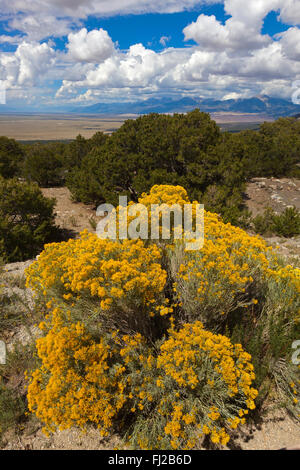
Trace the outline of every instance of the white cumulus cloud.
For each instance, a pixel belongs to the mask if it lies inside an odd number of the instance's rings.
[[[115,51],[113,42],[107,32],[103,29],[88,31],[85,27],[76,33],[70,33],[68,36],[68,42],[67,46],[70,58],[78,62],[98,63],[102,62],[111,56]]]
[[[50,67],[54,65],[55,59],[55,51],[45,43],[41,44],[35,43],[22,42],[18,47],[14,54],[0,54],[0,71],[1,79],[5,81],[8,86],[22,85],[31,86],[37,83],[48,71]]]
[[[0,36],[0,41],[18,45],[15,52],[0,53],[0,79],[6,81],[12,87],[30,87],[45,83],[45,89],[51,81],[60,82],[57,100],[82,103],[95,100],[130,99],[140,96],[148,96],[152,93],[212,96],[220,99],[236,96],[252,96],[259,93],[273,94],[286,97],[291,96],[293,82],[300,79],[300,30],[297,26],[300,22],[300,0],[223,0],[225,11],[229,17],[223,24],[215,16],[200,14],[196,20],[184,28],[184,39],[195,41],[181,48],[168,47],[168,36],[162,36],[160,40],[164,50],[157,52],[141,44],[132,44],[128,50],[121,51],[104,29],[88,30],[82,27],[81,19],[89,15],[104,16],[129,13],[162,12],[181,11],[205,3],[221,3],[216,0],[197,1],[191,0],[176,1],[114,0],[13,0],[0,0],[1,12],[7,17],[9,28],[15,28],[15,40],[6,35]],[[273,37],[262,32],[264,20],[270,11],[277,11],[278,18],[292,26],[288,30]],[[42,37],[67,37],[65,50],[55,50],[55,41],[40,44]]]
[[[54,15],[38,14],[33,14],[29,15],[18,15],[13,17],[9,22],[9,28],[12,30],[17,30],[21,32],[26,35],[29,40],[35,41],[39,41],[44,38],[52,36],[55,37],[61,37],[65,36],[69,33],[71,29],[72,21],[67,19],[57,19]]]
[[[280,38],[280,43],[282,44],[282,48],[284,55],[288,58],[296,61],[300,61],[300,29],[296,27],[293,27],[277,36]]]
[[[150,0],[63,0],[13,0],[0,0],[0,6],[2,13],[14,13],[18,11],[31,14],[34,12],[50,13],[62,17],[67,16],[80,18],[84,18],[89,15],[106,16],[110,16],[120,14],[162,13],[170,13],[179,12],[191,9],[202,4],[218,3],[214,0]]]
[[[281,2],[281,10],[280,17],[282,21],[288,24],[295,25],[299,25],[300,23],[300,4],[299,0],[286,0]]]

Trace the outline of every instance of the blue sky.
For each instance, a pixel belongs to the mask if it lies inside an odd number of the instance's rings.
[[[165,36],[171,39],[167,43],[169,47],[185,47],[183,29],[189,24],[197,20],[199,13],[212,14],[216,16],[220,21],[224,22],[225,18],[225,14],[223,5],[212,5],[208,7],[203,7],[192,11],[169,14],[149,14],[117,16],[110,18],[96,18],[90,17],[84,23],[88,29],[92,29],[101,27],[107,30],[114,41],[118,41],[121,49],[127,49],[133,44],[141,42],[145,46],[149,47],[155,51],[159,51],[163,49],[160,39]]]
[[[0,83],[7,91],[7,107],[38,110],[65,109],[89,105],[102,101],[130,101],[163,96],[197,96],[223,99],[254,96],[260,94],[291,98],[294,82],[300,79],[300,2],[296,0],[248,0],[246,4],[239,0],[216,1],[212,0],[151,0],[49,0],[42,2],[35,0],[0,0]]]
[[[197,20],[199,14],[214,15],[223,25],[230,16],[225,13],[223,4],[218,4],[200,8],[193,11],[168,14],[151,14],[116,16],[112,18],[96,18],[90,17],[83,24],[89,29],[99,28],[101,27],[107,30],[114,41],[118,41],[121,49],[128,49],[132,44],[140,42],[154,50],[159,51],[163,49],[160,39],[165,36],[171,39],[167,43],[169,47],[184,47],[188,44],[195,44],[195,41],[184,42],[184,38],[183,29],[189,24]],[[273,35],[287,30],[289,26],[282,23],[278,18],[278,13],[272,11],[266,16],[262,31],[263,34]]]

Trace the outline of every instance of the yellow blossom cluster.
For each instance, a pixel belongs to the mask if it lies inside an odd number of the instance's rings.
[[[28,407],[45,425],[45,432],[54,431],[57,427],[62,430],[69,428],[74,425],[83,428],[89,423],[95,423],[104,436],[112,426],[112,420],[125,403],[126,399],[120,377],[125,369],[111,364],[113,352],[103,339],[96,343],[86,332],[84,327],[81,323],[67,324],[60,311],[57,307],[52,314],[51,327],[46,336],[37,340],[37,350],[38,356],[42,362],[42,366],[34,371],[29,378],[28,395]]]
[[[165,204],[170,205],[177,204],[181,206],[190,203],[187,192],[184,188],[180,186],[164,185],[156,185],[151,188],[150,193],[143,193],[139,199],[139,203],[143,204],[147,207],[150,208],[152,204]]]
[[[117,235],[121,238],[128,234],[128,227],[134,223],[134,227],[141,229],[141,227],[146,227],[145,233],[147,238],[151,239],[155,243],[162,245],[172,245],[174,238],[181,239],[189,235],[189,233],[183,225],[185,210],[186,205],[190,206],[192,211],[193,223],[196,219],[196,210],[197,202],[190,203],[186,190],[180,186],[164,185],[156,185],[150,190],[149,194],[143,193],[139,199],[137,204],[131,201],[127,207],[120,206],[112,212],[110,220],[116,221]]]
[[[230,437],[225,433],[225,429],[231,427],[233,421],[238,424],[243,422],[242,416],[255,407],[254,401],[258,393],[252,386],[255,377],[250,355],[244,351],[241,345],[233,345],[227,337],[220,335],[216,335],[204,329],[201,322],[196,322],[192,324],[186,324],[179,332],[171,331],[169,339],[161,347],[161,351],[157,361],[158,368],[162,369],[162,377],[171,377],[175,387],[182,388],[199,398],[200,403],[207,392],[208,408],[206,415],[201,415],[199,408],[187,418],[183,411],[183,407],[186,408],[186,404],[174,405],[172,420],[165,428],[165,432],[171,435],[173,439],[186,439],[186,424],[197,424],[199,433],[210,434],[212,442],[225,445]],[[229,412],[231,399],[236,398],[235,410],[240,405],[240,412],[238,416],[225,419],[224,409],[219,405],[208,405],[213,402],[213,394],[218,404],[223,397],[223,407],[227,399],[226,413]]]
[[[205,330],[200,322],[185,325],[179,331],[169,330],[170,336],[162,344],[156,357],[152,355],[141,335],[123,338],[125,345],[122,349],[121,353],[129,373],[124,379],[131,390],[129,397],[132,401],[131,412],[143,417],[145,423],[128,441],[132,446],[147,449],[155,448],[155,442],[159,442],[159,448],[189,449],[199,445],[205,435],[210,435],[211,441],[216,444],[226,445],[230,438],[228,432],[244,422],[249,409],[255,409],[254,401],[258,392],[251,386],[255,378],[250,355],[246,353],[240,345],[233,345],[228,338]]]
[[[223,223],[218,215],[205,212],[205,240],[203,248],[197,251],[183,253],[184,247],[179,242],[175,247],[175,260],[172,267],[175,280],[174,285],[174,291],[178,296],[178,301],[182,303],[183,308],[188,314],[190,319],[199,319],[205,322],[224,318],[233,310],[259,304],[258,300],[250,294],[253,290],[252,286],[256,289],[268,280],[272,279],[278,284],[286,284],[295,291],[290,295],[290,302],[299,302],[300,282],[299,270],[290,266],[284,268],[280,265],[275,252],[266,243],[262,238],[250,235],[242,229]],[[297,311],[294,307],[295,320]]]
[[[281,282],[286,288],[290,287],[291,285],[295,287],[295,294],[298,298],[299,301],[300,285],[300,269],[294,267],[290,265],[286,265],[288,266],[281,267],[277,269],[269,271],[269,275],[273,277],[277,283]]]
[[[294,406],[297,407],[298,410],[300,410],[300,401],[299,397],[300,393],[300,380],[297,380],[297,382],[292,382],[289,384],[290,386],[291,391],[292,395],[292,401]],[[298,414],[298,417],[300,417],[300,414]],[[300,370],[300,365],[298,367]]]
[[[80,239],[46,245],[45,249],[38,259],[27,269],[27,286],[38,292],[42,291],[48,297],[53,290],[64,299],[72,302],[81,297],[95,299],[103,311],[124,309],[135,317],[139,311],[149,315],[155,305],[159,305],[159,301],[163,302],[162,293],[164,289],[168,273],[161,267],[161,252],[157,245],[145,246],[142,240],[125,240],[121,243],[117,241],[99,239],[95,234],[83,232]]]

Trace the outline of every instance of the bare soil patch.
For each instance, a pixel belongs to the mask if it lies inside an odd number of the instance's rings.
[[[79,235],[79,233],[86,229],[90,232],[94,232],[93,222],[101,220],[96,217],[96,208],[91,205],[87,205],[80,203],[73,202],[71,196],[70,191],[65,187],[60,187],[58,188],[41,188],[42,192],[45,197],[56,199],[55,213],[56,213],[55,221],[57,226],[64,230],[68,231],[71,235],[75,237]]]
[[[288,207],[295,207],[300,210],[300,180],[287,178],[278,179],[274,178],[255,178],[247,185],[246,196],[246,203],[248,208],[252,213],[254,217],[259,214],[263,213],[266,208],[268,207],[272,208],[275,212],[280,213],[284,211]]]
[[[98,430],[91,428],[84,432],[76,428],[63,431],[58,431],[48,437],[43,433],[41,424],[34,418],[22,429],[18,432],[12,431],[7,432],[4,438],[3,450],[109,450],[113,450],[122,446],[120,436],[114,435],[102,439]],[[284,411],[277,411],[269,414],[258,423],[245,425],[236,437],[230,441],[228,449],[235,450],[278,450],[287,447],[295,447],[300,446],[300,431],[299,424],[293,420]],[[205,450],[200,443],[199,444],[199,450]]]
[[[295,207],[300,210],[300,179],[283,178],[279,179],[275,178],[255,178],[247,185],[247,189],[245,195],[245,201],[248,209],[254,217],[259,214],[263,214],[266,209],[270,208],[279,214],[289,207]],[[270,245],[277,249],[280,254],[295,264],[299,263],[300,251],[300,237],[285,238],[274,236],[265,238]]]
[[[277,450],[288,447],[288,448],[300,446],[300,429],[299,424],[289,416],[282,410],[276,410],[278,411],[268,413],[267,415],[262,418],[260,423],[255,423],[244,426],[240,435],[234,442],[234,448],[245,450]]]

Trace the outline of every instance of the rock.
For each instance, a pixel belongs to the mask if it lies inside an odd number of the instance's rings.
[[[8,350],[12,350],[15,343],[17,343],[21,344],[25,346],[31,343],[36,339],[42,336],[42,332],[39,328],[35,326],[30,326],[32,327],[28,328],[23,325],[19,327],[17,332],[13,335],[13,337],[12,341],[8,347]]]
[[[25,262],[21,262],[6,264],[4,267],[4,271],[9,274],[14,275],[24,275],[24,273],[27,267],[29,267],[34,261],[35,260],[30,260]]]

